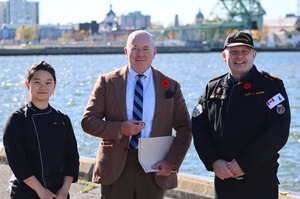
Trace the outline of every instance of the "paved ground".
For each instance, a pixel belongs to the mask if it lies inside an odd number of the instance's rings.
[[[100,185],[84,181],[80,181],[72,184],[70,192],[71,198],[72,199],[99,199],[100,197]],[[6,190],[8,185],[8,181],[12,173],[9,166],[5,164],[0,163],[0,198],[3,199],[10,199],[9,195]],[[94,188],[89,191],[85,193],[81,192],[88,188],[92,185]],[[164,199],[172,199],[170,198],[164,197],[166,198]]]
[[[100,198],[100,186],[95,184],[89,183],[90,182],[79,181],[78,183],[74,183],[72,184],[70,192],[71,196],[72,199],[89,199]],[[1,175],[0,180],[0,193],[1,199],[10,199],[9,195],[6,190],[8,185],[8,181],[12,173],[8,165],[0,163],[0,171]],[[95,186],[95,188],[85,193],[82,193],[82,189],[83,190],[89,187],[88,185],[92,185],[91,184]]]
[[[211,188],[207,183],[207,181],[199,181],[194,182],[195,178],[191,179],[183,176],[180,178],[182,182],[178,185],[182,189],[180,192],[180,188],[176,189],[175,188],[172,195],[172,193],[167,194],[173,198],[167,197],[163,198],[166,199],[210,199],[213,197],[207,197],[203,196],[203,193],[207,193]],[[84,181],[80,181],[72,184],[70,192],[71,199],[99,199],[100,197],[101,188],[99,184],[96,184]],[[9,166],[5,164],[0,161],[0,199],[10,199],[9,195],[6,190],[8,185],[8,181],[12,173]],[[287,196],[280,195],[279,199],[300,199],[300,192],[296,195],[292,195],[288,194]],[[92,186],[94,188],[86,192],[83,190],[85,190]],[[184,192],[185,189],[188,192]]]

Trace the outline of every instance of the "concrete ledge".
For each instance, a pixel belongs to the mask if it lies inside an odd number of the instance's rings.
[[[179,176],[178,174],[178,187],[174,189],[166,191],[166,195],[167,197],[179,199],[179,198],[190,199],[214,199],[214,185],[213,180],[209,179],[205,177],[200,177],[191,175],[183,174],[185,175],[180,174]],[[279,199],[300,199],[300,193],[296,192],[292,193],[288,191],[281,191],[280,189],[279,194]]]
[[[214,199],[214,185],[213,181],[207,178],[190,175],[182,174],[178,174],[178,187],[174,189],[166,191],[166,197],[172,199],[177,199],[181,198],[188,199]],[[90,181],[92,180],[92,177],[94,165],[94,159],[90,158],[80,157],[80,164],[79,179]],[[279,199],[300,199],[300,193],[294,193],[279,191]],[[7,164],[6,154],[5,153],[4,148],[0,146],[0,164]]]
[[[7,164],[6,154],[4,149],[0,144],[0,163],[3,163]]]
[[[179,174],[178,177],[178,187],[174,189],[166,191],[166,196],[173,198],[195,199],[210,199],[214,198],[214,188],[213,181],[208,179],[204,179],[196,177],[189,175],[183,175]]]
[[[80,162],[79,175],[79,179],[87,181],[92,181],[92,179],[94,164],[95,160],[91,158],[81,157],[80,158]]]

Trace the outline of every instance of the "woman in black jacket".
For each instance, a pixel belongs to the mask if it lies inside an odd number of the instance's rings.
[[[8,162],[14,174],[10,180],[10,192],[11,198],[16,198],[29,199],[35,198],[48,199],[57,198],[62,199],[69,198],[69,190],[72,182],[76,182],[78,178],[79,166],[79,157],[76,140],[71,122],[68,116],[53,108],[49,103],[49,99],[53,92],[56,86],[56,80],[55,71],[51,65],[43,61],[33,65],[29,70],[26,82],[26,86],[29,90],[30,94],[30,101],[24,105],[10,115],[4,128],[4,133],[3,140]]]

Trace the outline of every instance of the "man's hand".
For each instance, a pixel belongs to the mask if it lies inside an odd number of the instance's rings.
[[[152,166],[153,169],[159,169],[158,173],[157,171],[156,174],[158,176],[170,176],[173,171],[174,173],[173,169],[173,165],[167,161],[165,160],[163,160],[159,162]]]
[[[227,162],[224,160],[220,159],[216,161],[212,164],[212,166],[216,176],[221,179],[223,180],[234,176],[234,174],[232,172],[228,167],[228,162]]]
[[[122,122],[120,130],[121,134],[126,136],[130,136],[138,134],[144,127],[145,129],[145,125],[141,125],[139,124],[143,121],[135,120],[129,120]]]
[[[231,177],[236,178],[242,176],[245,174],[239,165],[236,160],[232,160],[231,162],[227,163],[228,168],[233,174],[233,176]]]

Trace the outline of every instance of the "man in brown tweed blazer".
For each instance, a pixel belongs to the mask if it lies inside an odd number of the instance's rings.
[[[128,61],[128,65],[119,69],[106,74],[100,75],[95,85],[82,118],[81,124],[84,131],[96,137],[102,138],[99,144],[94,170],[93,181],[101,184],[101,199],[162,199],[164,196],[164,190],[177,187],[177,172],[186,154],[192,140],[190,117],[180,88],[180,84],[175,80],[165,75],[150,65],[156,54],[153,36],[146,31],[140,30],[134,32],[129,35],[124,51]],[[160,170],[157,172],[149,173],[145,173],[138,161],[138,149],[130,149],[129,146],[130,139],[135,135],[141,132],[141,137],[155,137],[171,135],[174,128],[174,141],[168,153],[165,158],[152,167]],[[137,75],[143,75],[142,82],[144,89],[143,117],[144,127],[138,124],[142,121],[137,120],[133,120],[133,110],[134,88]]]

